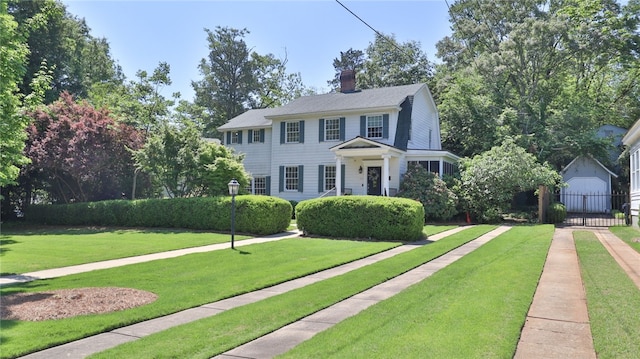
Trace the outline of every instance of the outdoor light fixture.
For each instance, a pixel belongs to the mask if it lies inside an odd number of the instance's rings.
[[[234,178],[228,183],[228,187],[229,193],[232,197],[231,220],[231,249],[234,249],[235,221],[235,197],[238,193],[239,189],[239,185],[238,181]]]
[[[360,166],[358,170],[358,173],[361,174],[362,174],[363,170],[362,166]]]

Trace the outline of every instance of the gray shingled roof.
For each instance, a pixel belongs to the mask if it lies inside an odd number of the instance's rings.
[[[301,114],[311,114],[315,113],[348,111],[371,108],[381,108],[398,106],[409,96],[415,95],[425,84],[414,84],[401,86],[371,89],[348,93],[342,93],[338,92],[320,95],[314,95],[301,97],[275,110],[269,117],[289,116]]]
[[[420,84],[409,85],[370,89],[349,93],[333,93],[300,97],[285,105],[277,108],[250,110],[232,119],[226,124],[217,128],[221,130],[262,127],[271,126],[271,118],[288,117],[297,115],[330,113],[351,111],[372,108],[389,108],[399,106],[409,96],[414,96],[425,84]]]
[[[272,113],[277,108],[268,108],[264,109],[255,109],[249,110],[240,115],[235,117],[225,124],[217,128],[220,130],[224,130],[243,128],[254,128],[267,127],[271,126],[272,123],[273,122],[265,117]]]

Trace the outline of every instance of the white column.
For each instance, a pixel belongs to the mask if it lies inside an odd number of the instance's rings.
[[[342,158],[338,156],[336,158],[336,177],[335,182],[336,192],[336,196],[341,196],[342,180]]]
[[[384,155],[382,156],[383,160],[383,166],[382,175],[383,179],[382,183],[383,187],[383,195],[388,196],[389,196],[389,175],[390,171],[389,166],[389,160],[390,156],[388,155]]]
[[[444,162],[442,158],[439,161],[439,176],[442,180],[444,172],[444,167],[443,169]]]

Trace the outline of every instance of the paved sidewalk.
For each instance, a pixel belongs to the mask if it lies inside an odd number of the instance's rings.
[[[607,229],[599,229],[594,231],[599,240],[638,288],[640,290],[640,253],[634,249],[625,242],[614,235]]]
[[[516,350],[515,359],[546,358],[578,358],[583,359],[596,358],[587,310],[586,295],[584,291],[577,254],[575,247],[571,228],[556,228],[543,271]]]
[[[492,239],[509,230],[510,226],[502,226],[421,266],[336,304],[255,340],[215,357],[221,359],[231,359],[235,358],[252,359],[272,358],[288,351],[304,341],[344,320],[381,301],[389,298],[412,285],[419,282],[478,248]]]
[[[110,268],[162,259],[172,258],[194,253],[200,253],[230,248],[230,244],[226,242],[217,244],[182,249],[137,256],[104,261],[51,269],[15,275],[0,277],[0,286],[5,286],[11,284],[28,282],[36,280],[47,279],[97,270]],[[237,247],[280,240],[286,238],[292,238],[300,235],[300,231],[296,230],[268,236],[236,241],[234,246]]]
[[[471,227],[459,227],[454,229],[428,237],[429,241],[407,244],[340,266],[329,269],[271,287],[189,309],[166,316],[153,319],[117,329],[51,348],[22,357],[26,359],[76,358],[83,358],[92,354],[168,329],[172,327],[215,315],[226,310],[252,303],[329,278],[348,272],[413,249],[430,242],[437,240]],[[237,243],[250,241],[246,240]]]

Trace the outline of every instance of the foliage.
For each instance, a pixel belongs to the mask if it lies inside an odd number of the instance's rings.
[[[92,84],[100,82],[121,81],[123,77],[120,67],[111,59],[109,45],[105,38],[94,38],[89,34],[90,30],[84,20],[75,17],[68,13],[63,3],[55,0],[27,1],[9,0],[9,13],[14,16],[19,25],[19,31],[27,37],[26,41],[31,52],[25,73],[20,84],[20,92],[24,94],[32,93],[33,78],[40,68],[42,63],[46,62],[52,71],[52,86],[47,91],[45,97],[45,103],[50,103],[58,99],[60,92],[67,91],[76,97],[85,98]]]
[[[336,77],[327,83],[331,85],[339,85],[339,77],[341,70],[350,69],[356,70],[356,79],[358,88],[364,89],[413,84],[418,83],[427,83],[431,86],[433,77],[434,65],[428,60],[427,56],[421,49],[419,42],[411,41],[399,44],[394,35],[376,34],[375,40],[365,49],[366,59],[363,59],[363,51],[350,49],[340,53],[340,59],[336,58],[332,61],[336,72]]]
[[[492,222],[498,220],[500,215],[507,210],[514,195],[520,192],[537,189],[539,185],[554,186],[561,182],[561,176],[547,164],[540,164],[533,155],[528,153],[511,139],[507,139],[501,146],[496,146],[484,153],[470,159],[466,158],[461,161],[461,176],[459,192],[464,199],[466,209],[483,221]]]
[[[65,203],[90,201],[119,198],[121,193],[129,187],[128,181],[134,173],[133,159],[128,149],[138,149],[142,144],[143,139],[140,133],[131,127],[114,121],[106,111],[97,111],[85,101],[76,104],[70,94],[65,92],[61,95],[60,100],[43,109],[34,110],[28,114],[33,121],[27,130],[29,137],[25,152],[32,162],[28,170],[40,173],[46,182],[51,201]]]
[[[566,218],[567,214],[566,206],[564,204],[555,202],[550,204],[547,210],[547,223],[560,223],[564,222],[565,218]]]
[[[424,208],[420,203],[409,199],[390,197],[360,196],[341,196],[339,197],[329,197],[306,200],[299,203],[296,208],[297,227],[306,234],[350,238],[372,238],[378,240],[402,240],[409,241],[421,239],[424,222]]]
[[[213,137],[220,137],[217,128],[248,109],[275,106],[286,102],[302,93],[303,87],[299,74],[286,74],[286,61],[275,58],[272,54],[260,55],[252,51],[243,39],[250,32],[246,29],[241,30],[219,26],[213,31],[205,29],[210,51],[207,59],[202,59],[198,67],[202,76],[201,80],[191,82],[195,92],[195,105],[204,110],[202,119],[205,135]]]
[[[408,168],[402,179],[398,196],[419,201],[423,205],[425,212],[425,220],[447,220],[454,216],[457,212],[457,197],[452,191],[448,189],[446,183],[436,175],[418,164],[412,163]]]
[[[236,178],[242,189],[246,188],[249,182],[249,177],[242,165],[242,156],[235,155],[232,150],[218,144],[205,141],[193,123],[187,121],[179,127],[163,124],[154,134],[150,135],[143,147],[133,153],[138,168],[151,175],[170,197],[189,197],[207,194],[212,195],[220,195],[228,192],[227,184],[232,178]]]
[[[471,157],[499,144],[506,136],[514,138],[521,147],[559,168],[578,155],[590,154],[603,159],[610,144],[594,139],[595,129],[604,124],[613,124],[628,129],[640,115],[640,69],[638,46],[640,39],[640,2],[631,0],[623,7],[613,0],[554,2],[541,0],[518,1],[460,0],[450,7],[453,34],[437,43],[438,55],[444,61],[438,68],[437,100],[442,111],[443,147],[459,150],[461,155]]]
[[[0,188],[13,183],[18,176],[20,166],[28,163],[28,158],[24,156],[22,152],[25,144],[26,136],[25,129],[28,123],[26,118],[19,113],[20,99],[18,92],[18,85],[25,71],[25,63],[28,53],[28,49],[17,32],[17,24],[11,15],[7,14],[7,5],[5,1],[0,1]]]
[[[87,225],[110,226],[141,227],[182,228],[229,231],[231,223],[231,197],[200,197],[194,198],[150,199],[129,201],[119,200],[79,203],[64,205],[31,205],[25,215],[27,222],[56,225]],[[236,228],[238,232],[263,235],[281,232],[288,228],[291,218],[292,208],[288,201],[279,198],[267,196],[251,196],[236,196]]]

